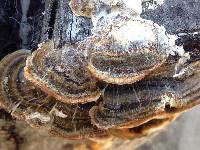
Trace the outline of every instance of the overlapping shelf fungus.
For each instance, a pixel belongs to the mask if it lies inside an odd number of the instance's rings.
[[[40,127],[48,130],[50,134],[70,139],[99,139],[111,137],[116,137],[132,139],[150,135],[161,129],[175,119],[183,112],[192,108],[200,103],[200,54],[199,49],[195,49],[195,51],[185,52],[183,47],[175,45],[176,36],[167,34],[165,28],[151,21],[140,18],[141,11],[137,8],[129,7],[129,0],[103,1],[100,2],[87,0],[78,1],[82,8],[78,9],[76,0],[71,0],[70,5],[75,14],[90,17],[93,23],[92,35],[84,40],[71,45],[67,44],[60,48],[54,46],[54,41],[50,40],[39,44],[38,49],[32,53],[30,51],[20,50],[6,56],[0,63],[0,106],[12,114],[12,116],[18,119],[24,120],[33,127]]]

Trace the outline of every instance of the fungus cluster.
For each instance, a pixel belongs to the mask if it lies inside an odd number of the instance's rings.
[[[71,0],[70,6],[76,15],[90,17],[93,21],[94,26],[92,35],[84,40],[71,45],[66,45],[61,48],[55,48],[52,40],[47,41],[39,45],[37,50],[32,53],[28,51],[22,50],[17,51],[5,57],[0,64],[0,106],[11,113],[15,118],[24,120],[32,126],[44,128],[51,134],[69,139],[100,138],[104,138],[113,136],[132,139],[149,135],[160,129],[176,118],[180,113],[193,107],[200,103],[200,71],[199,51],[197,56],[198,59],[184,58],[188,55],[184,52],[183,48],[175,45],[174,36],[168,35],[165,31],[164,27],[158,25],[149,20],[141,19],[139,15],[141,11],[129,4],[130,0],[116,0],[110,1],[98,0]],[[183,70],[184,68],[184,72],[178,75],[174,75]],[[133,1],[136,2],[141,5],[141,1]]]

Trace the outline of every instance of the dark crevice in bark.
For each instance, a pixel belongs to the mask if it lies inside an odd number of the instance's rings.
[[[57,10],[58,2],[57,0],[54,0],[52,6],[51,11],[51,15],[49,23],[49,27],[48,36],[49,39],[52,39],[53,35],[54,27],[56,18],[56,14]]]

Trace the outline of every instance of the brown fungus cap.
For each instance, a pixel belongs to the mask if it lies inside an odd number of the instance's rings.
[[[96,29],[93,35],[85,40],[77,44],[79,49],[83,49],[86,51],[87,59],[88,63],[87,68],[91,75],[99,80],[102,80],[108,83],[121,85],[126,84],[131,84],[138,81],[142,79],[154,70],[162,65],[166,60],[170,52],[172,52],[172,48],[170,44],[166,42],[163,42],[162,37],[164,33],[163,28],[158,26],[154,26],[153,22],[135,18],[134,17],[120,16],[112,18],[112,17],[101,19],[105,21],[101,21],[97,22],[99,29]],[[138,30],[142,30],[140,34]]]
[[[30,51],[20,50],[6,56],[0,63],[0,106],[4,108],[6,111],[10,112],[13,117],[22,120],[24,120],[33,127],[39,128],[43,128],[49,131],[49,133],[55,136],[60,136],[69,139],[75,139],[94,138],[98,137],[98,138],[108,136],[107,131],[99,129],[91,124],[89,113],[89,108],[95,104],[93,104],[89,107],[86,105],[81,105],[65,104],[46,94],[36,87],[30,82],[24,78],[24,68],[27,57],[31,55]]]
[[[104,101],[101,105],[93,107],[90,111],[90,114],[92,119],[92,123],[99,127],[104,129],[113,128],[130,128],[138,126],[143,124],[153,119],[160,119],[167,118],[176,114],[187,110],[199,104],[200,88],[200,84],[199,80],[200,76],[200,65],[199,61],[189,64],[188,68],[192,68],[193,72],[187,73],[180,78],[168,77],[160,75],[143,80],[130,85],[123,85],[119,86],[113,85],[108,86],[105,90],[104,97]],[[167,71],[172,71],[171,69]]]
[[[30,56],[28,58],[26,63],[25,72],[25,76],[27,79],[46,93],[65,103],[84,103],[94,101],[98,99],[101,93],[100,89],[96,85],[96,81],[89,75],[85,69],[84,64],[84,56],[73,47],[72,46],[66,47],[62,49],[54,49],[52,41],[45,43],[41,44],[39,48]]]

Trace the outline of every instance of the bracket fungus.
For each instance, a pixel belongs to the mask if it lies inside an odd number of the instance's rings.
[[[176,78],[168,76],[163,75],[159,75],[146,79],[140,81],[130,85],[119,85],[121,86],[112,85],[108,86],[104,93],[103,97],[104,101],[101,105],[93,107],[90,111],[92,122],[100,128],[105,128],[103,129],[112,128],[118,128],[135,127],[147,122],[148,121],[154,119],[168,118],[192,107],[200,103],[199,98],[200,93],[199,88],[199,66],[199,62],[194,62],[196,63],[190,64],[190,68],[197,68],[188,74],[181,78]],[[172,69],[167,71],[173,71]]]
[[[27,59],[27,63],[25,69],[25,77],[50,95],[54,96],[59,100],[66,103],[84,103],[94,101],[98,99],[100,95],[100,89],[95,85],[96,81],[90,77],[86,70],[84,70],[84,57],[82,57],[80,52],[78,53],[74,47],[70,46],[65,49],[65,48],[58,50],[54,49],[53,42],[47,42],[49,43],[41,44],[40,48],[36,51]]]
[[[1,101],[0,102],[1,106],[6,110],[11,113],[13,117],[22,120],[26,120],[32,127],[43,128],[47,129],[52,135],[64,137],[70,139],[77,139],[97,137],[102,137],[107,136],[107,131],[99,129],[91,124],[88,107],[87,107],[82,104],[83,106],[68,104],[63,103],[52,97],[43,92],[33,84],[24,78],[24,72],[23,68],[25,67],[27,57],[31,55],[30,51],[20,50],[8,55],[1,61],[0,66],[1,79],[0,94]]]
[[[167,44],[160,41],[162,36],[165,36],[160,32],[164,32],[160,28],[155,26],[151,21],[141,20],[143,19],[136,20],[122,16],[116,16],[115,21],[121,25],[113,24],[106,27],[103,27],[102,32],[112,27],[111,31],[104,33],[98,33],[84,41],[89,44],[84,48],[87,50],[88,64],[87,68],[92,75],[98,79],[109,83],[121,85],[124,84],[130,84],[140,80],[164,63],[168,55],[166,50]],[[146,33],[149,36],[144,36],[136,30]],[[127,30],[134,31],[129,34],[124,34]],[[168,50],[170,50],[171,46],[168,46]],[[125,20],[123,24],[121,21]]]
[[[164,27],[160,26],[152,21],[140,18],[140,9],[129,7],[129,0],[101,1],[96,5],[97,1],[93,0],[71,0],[70,5],[74,13],[77,15],[90,17],[93,23],[92,35],[84,40],[71,45],[67,44],[60,48],[54,46],[53,39],[40,44],[37,50],[32,53],[30,51],[20,50],[6,56],[0,63],[0,106],[12,114],[14,118],[24,120],[33,127],[45,128],[51,134],[69,139],[75,139],[111,137],[115,136],[118,137],[132,139],[149,135],[162,128],[172,121],[183,112],[192,108],[200,103],[200,55],[199,50],[195,50],[195,59],[189,55],[194,52],[185,53],[183,47],[175,45],[176,36],[167,34]],[[137,1],[141,6],[141,1]]]

